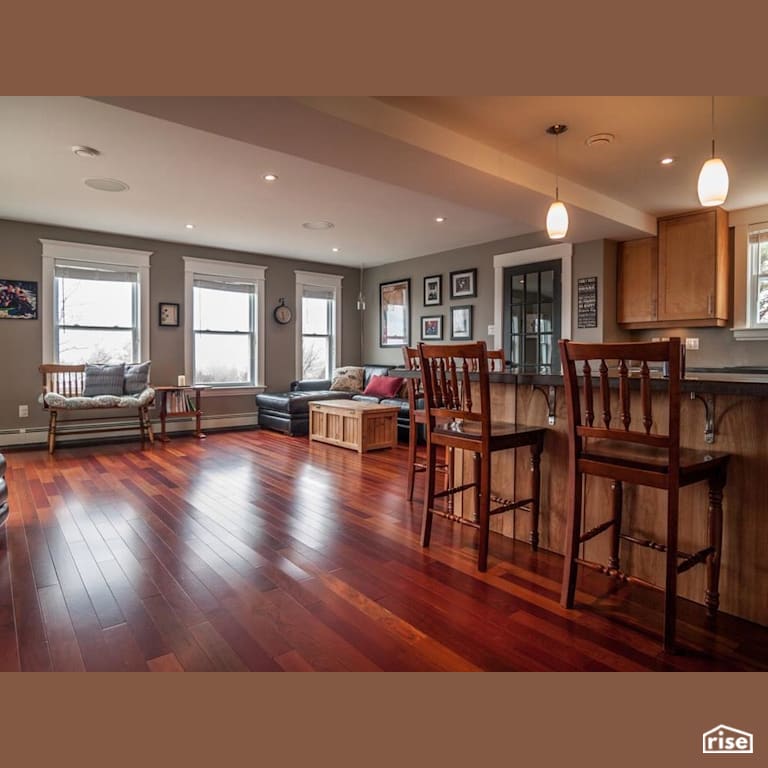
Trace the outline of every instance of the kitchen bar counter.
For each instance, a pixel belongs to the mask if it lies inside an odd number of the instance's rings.
[[[689,370],[680,385],[685,395],[681,402],[681,446],[690,448],[727,452],[732,455],[724,497],[724,532],[721,575],[721,610],[768,627],[768,571],[765,564],[768,551],[768,370]],[[513,370],[490,374],[493,418],[549,427],[541,463],[541,547],[562,554],[568,498],[568,432],[562,376]],[[654,489],[625,486],[625,528],[661,542],[665,536],[664,494]],[[706,538],[708,496],[705,484],[697,484],[681,491],[680,549],[692,551]],[[506,498],[521,497],[528,492],[530,470],[525,452],[513,455],[494,456],[494,476],[499,481],[493,492]],[[624,568],[637,575],[663,584],[663,558],[649,549],[624,547]],[[610,481],[589,477],[585,489],[587,528],[607,518],[610,507]],[[525,511],[500,515],[492,521],[494,531],[527,542],[531,524]],[[704,569],[693,569],[680,576],[680,594],[703,604]],[[657,373],[653,382],[653,415],[660,423],[666,425],[667,399],[664,380]],[[587,545],[590,558],[607,559],[607,544],[599,536]],[[632,418],[639,418],[639,375],[632,377]],[[472,461],[469,456],[457,455],[457,472],[469,473]],[[472,515],[472,499],[468,493],[456,506]],[[412,376],[419,373],[402,370],[391,375]],[[606,591],[611,588],[610,580],[606,579]]]

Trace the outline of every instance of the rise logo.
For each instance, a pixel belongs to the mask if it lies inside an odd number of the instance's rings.
[[[753,735],[754,734],[721,724],[703,734],[702,750],[704,754],[754,754]]]

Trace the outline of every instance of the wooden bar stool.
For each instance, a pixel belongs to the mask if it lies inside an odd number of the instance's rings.
[[[533,520],[532,548],[537,548],[540,487],[539,465],[546,428],[491,421],[489,366],[485,342],[450,345],[418,345],[424,392],[427,440],[426,484],[422,525],[422,546],[429,546],[433,514],[479,528],[478,569],[486,572],[487,565],[490,519],[491,515],[523,507],[530,509]],[[497,499],[491,492],[491,455],[495,452],[527,446],[531,450],[532,498],[518,500]],[[435,491],[438,446],[469,451],[474,455],[472,482],[451,486],[440,492]],[[453,514],[449,507],[446,511],[435,507],[436,499],[453,495],[470,489],[475,493],[477,520],[470,520]],[[474,402],[470,374],[477,382],[477,398]],[[498,506],[491,508],[491,501],[497,501]]]
[[[663,643],[665,651],[673,651],[675,642],[677,575],[698,564],[706,563],[708,573],[705,600],[708,616],[714,619],[719,603],[718,589],[722,532],[722,497],[727,475],[728,454],[680,449],[680,396],[681,350],[679,337],[665,342],[612,344],[584,344],[563,340],[559,342],[564,371],[566,401],[569,429],[569,472],[570,502],[567,522],[561,604],[568,609],[574,606],[577,565],[583,565],[623,581],[632,581],[661,590],[665,593]],[[658,511],[666,517],[666,542],[660,543],[621,532],[623,489],[624,482],[665,490],[667,494],[666,508]],[[708,544],[694,555],[678,551],[679,488],[702,481],[709,483]],[[664,588],[621,571],[619,546],[621,540],[665,553]],[[582,533],[582,479],[586,474],[612,479],[612,518]],[[660,381],[668,393],[669,414],[666,434],[651,433],[653,423],[649,362],[668,363],[669,377]],[[579,556],[579,546],[603,532],[611,533],[611,554],[606,566]],[[641,429],[631,429],[629,360],[640,363]],[[618,412],[616,421],[612,417],[609,369],[606,360],[617,360],[618,386]],[[591,361],[598,361],[600,424],[596,424]],[[582,392],[580,396],[576,361],[581,362]]]
[[[426,414],[423,401],[423,390],[421,378],[407,378],[407,386],[409,405],[409,430],[407,496],[408,500],[412,501],[416,473],[426,472],[426,462],[418,460],[417,447],[419,436],[419,425],[426,425]],[[447,447],[444,454],[444,460],[437,465],[436,469],[446,474],[447,487],[452,486],[453,460],[453,450]],[[417,348],[403,346],[404,367],[409,370],[420,370],[420,360]]]
[[[426,425],[426,413],[424,409],[422,383],[420,378],[408,378],[407,387],[409,403],[409,449],[407,487],[407,497],[410,502],[413,498],[413,493],[416,473],[425,472],[426,464],[417,458],[417,449],[419,434],[418,425]],[[444,454],[444,461],[437,465],[437,469],[447,475],[446,479],[447,487],[451,487],[453,483],[453,448],[447,447]],[[408,370],[421,370],[418,348],[403,346],[404,367]],[[503,371],[505,364],[503,349],[487,351],[489,371],[493,372],[497,370]]]

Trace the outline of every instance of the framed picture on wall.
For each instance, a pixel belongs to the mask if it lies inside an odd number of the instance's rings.
[[[159,305],[159,326],[170,326],[175,327],[179,326],[179,304],[175,303],[161,302]]]
[[[476,297],[477,293],[477,268],[450,272],[450,295],[451,299],[467,297]]]
[[[0,319],[37,319],[38,315],[37,305],[38,299],[38,282],[4,279],[0,279]]]
[[[457,306],[451,307],[451,340],[469,340],[473,339],[472,316],[473,305],[466,305],[464,306]]]
[[[423,302],[425,306],[442,305],[442,275],[429,276],[424,278],[424,297]]]
[[[438,315],[436,316],[421,316],[421,339],[425,341],[432,340],[443,340],[443,315]]]
[[[380,283],[380,347],[397,347],[410,344],[410,278],[401,280]]]

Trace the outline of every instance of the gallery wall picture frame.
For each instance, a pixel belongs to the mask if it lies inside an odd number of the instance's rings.
[[[441,341],[443,338],[443,315],[421,316],[421,340],[426,341]]]
[[[451,306],[451,340],[472,340],[473,336],[472,319],[473,321],[473,305]]]
[[[442,275],[433,275],[424,277],[423,286],[423,302],[424,306],[437,306],[442,304]]]
[[[410,345],[410,278],[380,283],[379,307],[380,311],[380,347],[400,347]]]
[[[159,326],[178,327],[179,325],[179,309],[180,305],[178,303],[160,302],[159,305]]]
[[[0,278],[0,319],[38,320],[38,283],[34,281],[25,281]]]
[[[461,270],[450,272],[450,298],[453,299],[477,296],[477,268]]]

